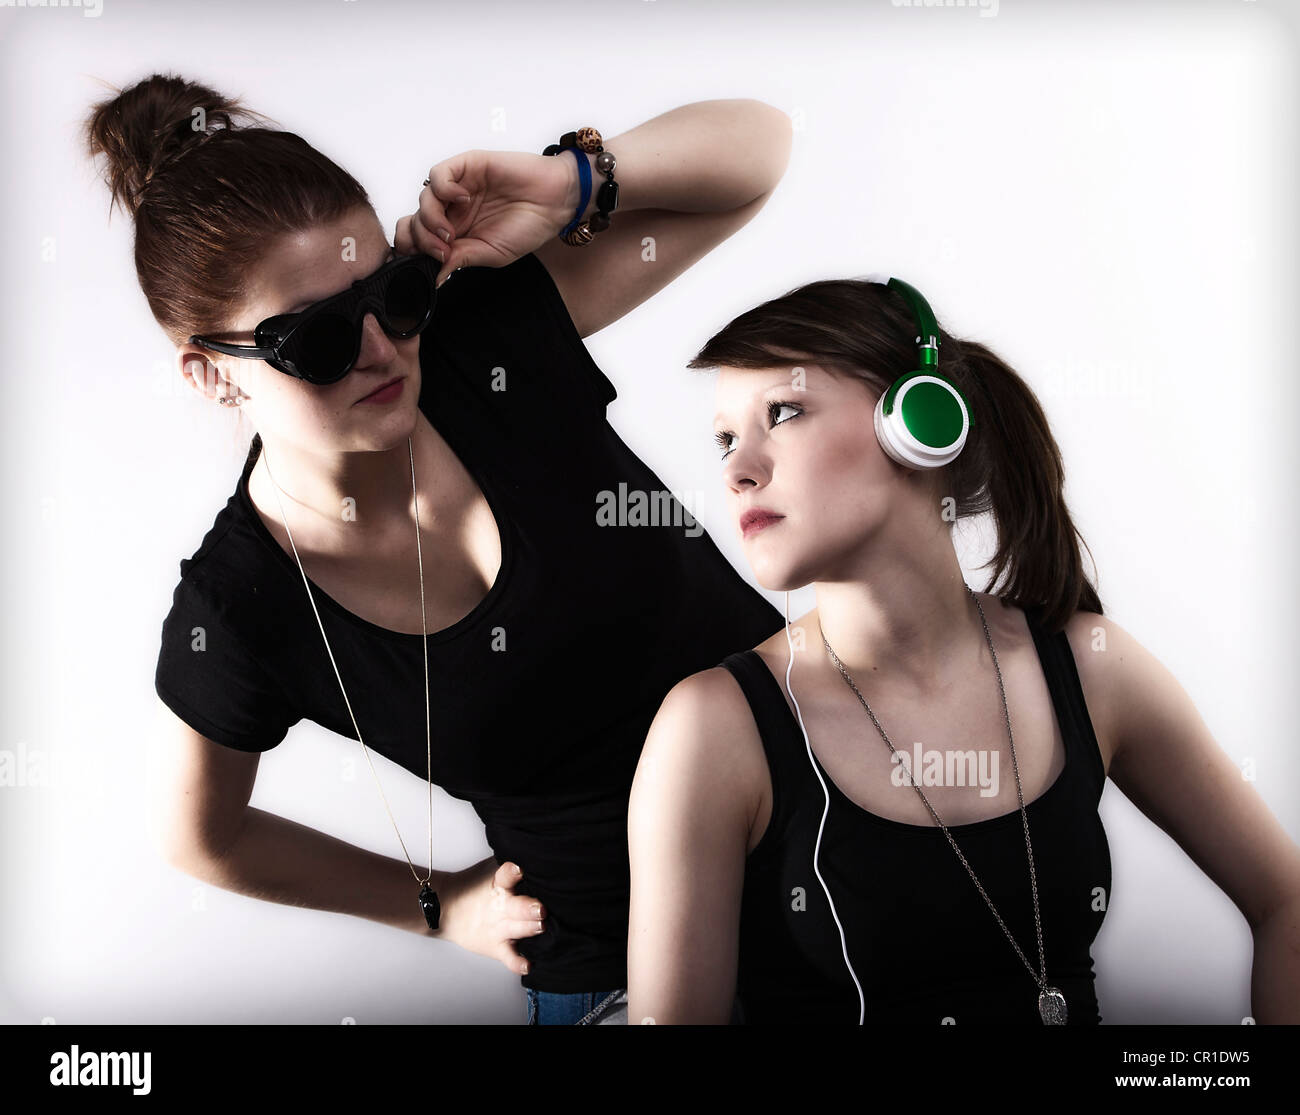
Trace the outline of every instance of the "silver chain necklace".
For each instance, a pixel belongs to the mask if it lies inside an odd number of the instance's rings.
[[[264,445],[261,453],[281,511],[281,518],[302,577],[350,717],[379,789],[381,798],[416,881],[421,884],[419,902],[430,929],[437,931],[441,912],[438,896],[429,884],[432,876],[433,844],[431,754],[431,737],[427,634],[421,636],[424,652],[426,711],[425,715],[429,796],[429,873],[422,878],[412,862],[400,834],[357,724],[322,622],[285,515],[278,484],[273,480]],[[410,460],[421,600],[422,632],[427,632],[423,571],[412,441],[408,435],[408,452]]]
[[[1043,1023],[1047,1025],[1066,1024],[1067,1008],[1065,997],[1059,989],[1048,984],[1033,856],[1004,685],[994,646],[980,602],[967,584],[967,591],[978,609],[985,636],[994,664],[1006,722],[1029,865],[1040,970],[1036,973],[1003,921],[948,829],[942,822],[911,774],[906,762],[902,763],[915,790],[943,832],[1009,941],[1039,987],[1038,1007]],[[823,632],[823,643],[839,672],[865,709],[868,715],[895,757],[898,753],[864,697],[830,645]]]

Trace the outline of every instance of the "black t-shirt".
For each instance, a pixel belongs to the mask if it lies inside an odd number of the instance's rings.
[[[674,683],[764,639],[782,627],[781,614],[735,572],[705,532],[609,425],[604,410],[617,391],[589,355],[545,266],[531,253],[502,268],[465,268],[440,289],[433,320],[420,339],[421,408],[484,491],[503,543],[500,573],[484,599],[466,617],[428,637],[433,781],[474,806],[496,858],[518,862],[525,874],[518,890],[544,901],[548,929],[516,946],[531,964],[523,985],[556,993],[625,987],[629,890],[626,815],[631,782],[649,724]],[[184,721],[217,743],[247,751],[268,751],[303,717],[354,740],[356,736],[297,565],[269,532],[246,494],[256,443],[235,490],[192,557],[181,562],[171,610],[164,621],[155,681],[158,696]],[[312,583],[312,592],[365,744],[425,780],[424,659],[419,636],[383,629],[345,610]]]

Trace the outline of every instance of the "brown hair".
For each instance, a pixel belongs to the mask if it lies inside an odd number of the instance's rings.
[[[229,311],[243,300],[245,272],[260,259],[270,238],[335,219],[360,206],[372,207],[369,197],[357,180],[294,133],[259,126],[237,127],[237,122],[253,123],[267,119],[211,89],[176,76],[155,74],[94,106],[83,127],[89,156],[106,155],[105,177],[111,191],[110,212],[115,203],[133,214],[135,226],[134,254],[138,279],[154,317],[174,344],[183,344],[191,334],[222,331]]]
[[[989,590],[1006,574],[1000,595],[1028,612],[1033,610],[1046,630],[1057,632],[1077,609],[1103,613],[1097,590],[1084,573],[1079,536],[1063,497],[1064,469],[1061,454],[1038,400],[1024,380],[985,344],[951,337],[940,325],[940,370],[967,398],[972,425],[962,452],[954,462],[937,471],[937,483],[954,498],[957,519],[991,511],[998,531]],[[803,359],[863,379],[883,392],[895,378],[919,367],[915,319],[905,298],[882,283],[851,279],[811,282],[743,313],[711,338],[687,366],[694,369],[720,367],[767,369]]]

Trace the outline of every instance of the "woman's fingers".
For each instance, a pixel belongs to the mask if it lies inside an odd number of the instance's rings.
[[[449,245],[456,239],[456,227],[446,212],[446,201],[463,196],[465,192],[448,177],[453,160],[436,165],[430,172],[429,184],[424,186],[419,195],[416,212],[397,221],[394,237],[394,246],[399,253],[408,255],[418,253],[430,254],[444,263],[449,256]]]
[[[525,895],[511,895],[503,910],[503,916],[520,921],[543,920],[546,916],[545,907],[537,898]]]
[[[545,925],[541,920],[507,920],[500,923],[504,936],[509,940],[517,940],[537,935],[545,931]]]
[[[449,219],[441,202],[433,194],[430,186],[425,186],[420,192],[417,211],[413,216],[412,229],[422,250],[432,253],[435,248],[445,251],[456,236],[455,227]]]
[[[412,218],[408,216],[399,219],[396,223],[393,242],[395,250],[400,254],[407,255],[417,254],[410,228]]]
[[[507,891],[512,889],[522,878],[522,870],[513,861],[505,861],[495,872],[493,878],[493,885]]]
[[[516,866],[507,862],[499,869],[493,883],[494,906],[502,911],[502,916],[520,920],[538,920],[546,918],[546,911],[544,905],[534,897],[526,895],[513,895],[512,890],[521,877]]]
[[[469,191],[459,182],[467,173],[467,156],[463,154],[437,164],[430,169],[427,181],[419,196],[417,212],[414,216],[414,235],[422,250],[434,254],[434,247],[445,249],[457,236],[455,220],[466,221],[469,215],[462,202],[469,200]],[[453,219],[448,213],[448,207],[460,204],[460,210]],[[441,239],[442,245],[435,244],[434,239]]]
[[[522,880],[522,873],[517,864],[507,861],[501,865],[493,876],[491,907],[499,918],[494,932],[499,932],[506,942],[534,936],[545,931],[545,908],[539,900],[530,896],[513,894],[513,888]],[[507,962],[507,967],[523,972]],[[510,956],[518,956],[511,947]]]
[[[470,172],[471,152],[465,152],[432,166],[428,175],[428,189],[432,198],[437,202],[445,215],[446,211],[444,207],[468,201],[472,192],[467,183]],[[421,205],[425,200],[422,193]]]
[[[494,902],[493,906],[500,916],[499,929],[503,936],[511,940],[534,936],[545,930],[545,907],[538,899],[525,895],[516,895],[512,893],[514,887],[522,878],[522,873],[516,864],[508,861],[500,866],[493,879]]]
[[[421,221],[418,213],[400,218],[396,223],[393,240],[394,249],[400,254],[407,255],[423,254],[431,255],[445,263],[449,251],[448,246],[440,237],[431,236]]]
[[[449,251],[448,243],[432,231],[421,212],[417,212],[402,220],[406,222],[406,234],[409,239],[413,253],[421,253],[435,257],[441,262],[445,262]],[[395,242],[394,246],[401,252],[402,248]]]
[[[505,942],[496,955],[498,960],[509,970],[519,975],[527,974],[529,967],[528,963],[514,948],[510,942]]]
[[[466,151],[430,167],[427,185],[420,194],[419,207],[412,224],[413,239],[420,249],[439,258],[445,265],[440,272],[435,285],[440,286],[460,266],[475,265],[477,256],[469,244],[457,251],[457,238],[471,228],[475,212],[472,200],[475,191],[481,189],[484,178],[484,154],[477,151]]]

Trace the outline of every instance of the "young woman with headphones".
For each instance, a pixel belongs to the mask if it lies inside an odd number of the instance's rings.
[[[1110,850],[1096,807],[1108,776],[1236,902],[1254,932],[1253,1015],[1258,1022],[1300,1021],[1300,852],[1220,747],[1174,676],[1110,617],[1083,571],[1079,537],[1063,498],[1063,462],[1042,410],[1027,384],[985,345],[948,336],[916,289],[896,279],[814,282],[746,312],[713,337],[689,366],[719,368],[717,430],[732,513],[758,583],[786,594],[786,630],[675,685],[655,718],[633,783],[629,819],[632,889],[629,955],[629,1022],[1060,1023],[1100,1023],[1090,948],[1111,898]],[[967,587],[952,540],[955,521],[991,510],[999,534],[990,587],[1007,574],[999,596]],[[817,606],[791,624],[788,591],[812,583]]]

